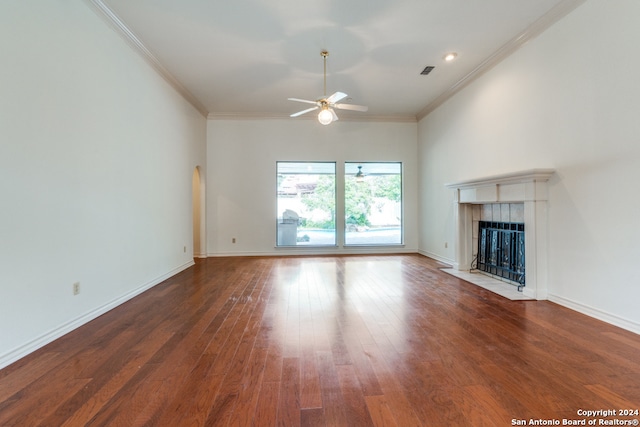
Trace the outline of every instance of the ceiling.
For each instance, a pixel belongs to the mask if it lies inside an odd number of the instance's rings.
[[[327,92],[343,91],[350,96],[347,102],[369,106],[367,113],[339,111],[340,118],[356,117],[367,120],[415,120],[424,116],[458,89],[581,3],[577,0],[336,0],[302,1],[298,0],[90,0],[202,113],[209,116],[285,117],[308,106],[287,100],[291,97],[315,100],[323,95],[323,62],[320,51],[329,50],[327,61]],[[446,63],[442,57],[449,52],[458,52],[456,60]],[[428,76],[419,74],[427,66],[436,66]]]

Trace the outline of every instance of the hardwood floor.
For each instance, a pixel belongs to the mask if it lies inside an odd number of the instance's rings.
[[[640,336],[545,301],[511,301],[439,271],[440,263],[418,255],[378,256],[250,258],[209,258],[10,366],[0,371],[0,426],[159,426],[208,425],[231,426],[508,426],[526,420],[597,419],[578,415],[577,410],[640,409]],[[618,416],[605,419],[640,419]]]

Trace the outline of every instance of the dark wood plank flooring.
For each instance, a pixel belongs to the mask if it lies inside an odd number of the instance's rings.
[[[387,256],[209,258],[34,353],[0,371],[0,426],[275,426],[507,426],[523,420],[581,419],[578,409],[640,409],[640,336],[545,301],[511,301],[439,271],[439,263],[419,255],[391,255]]]

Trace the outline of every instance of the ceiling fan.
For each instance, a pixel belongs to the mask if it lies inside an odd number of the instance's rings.
[[[333,108],[348,110],[366,112],[369,107],[352,104],[341,104],[338,102],[348,97],[347,94],[338,91],[327,97],[326,92],[326,61],[329,54],[325,49],[321,53],[324,63],[324,97],[314,101],[296,98],[288,98],[288,100],[293,101],[311,104],[315,106],[290,115],[290,117],[296,117],[318,109],[320,109],[318,116],[318,120],[322,125],[327,125],[339,119]]]

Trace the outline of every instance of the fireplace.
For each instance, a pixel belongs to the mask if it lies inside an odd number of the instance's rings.
[[[485,221],[478,221],[478,246],[473,267],[480,271],[505,279],[518,287],[519,292],[526,285],[525,267],[525,243],[524,224],[520,223]]]
[[[453,208],[455,232],[455,255],[454,270],[467,271],[481,267],[494,276],[502,277],[514,283],[526,296],[541,300],[547,298],[547,183],[554,171],[550,169],[535,169],[525,171],[488,177],[448,184],[447,187],[453,190]],[[489,226],[485,233],[485,239],[503,239],[496,259],[487,259],[487,252],[482,251],[481,223]],[[492,242],[484,240],[485,248],[488,243],[490,250]],[[522,255],[523,259],[518,259],[513,265],[514,258]],[[507,231],[499,235],[498,230]],[[514,221],[514,215],[519,219]]]

